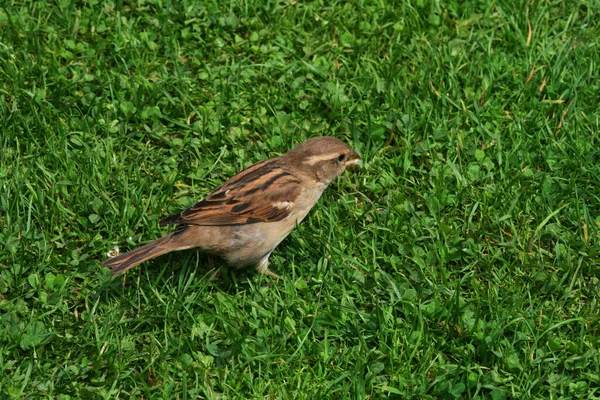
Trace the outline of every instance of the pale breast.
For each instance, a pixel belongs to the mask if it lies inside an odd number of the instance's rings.
[[[288,207],[291,211],[289,216],[279,221],[273,222],[265,222],[232,226],[227,246],[229,250],[221,256],[233,267],[243,267],[256,264],[264,257],[273,251],[306,216],[319,199],[326,185],[313,185],[308,189],[304,189],[294,202],[281,201],[272,205],[276,207]]]

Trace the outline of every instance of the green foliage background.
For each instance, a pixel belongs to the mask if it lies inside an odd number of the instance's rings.
[[[6,0],[0,11],[0,398],[364,398],[597,399],[600,395],[599,253],[600,247],[600,73],[600,4],[596,1],[289,1],[69,1],[33,2]],[[226,271],[214,280],[205,256],[192,251],[165,256],[117,278],[99,264],[116,244],[125,250],[163,235],[157,220],[192,204],[236,172],[257,161],[282,154],[304,138],[331,134],[348,142],[364,157],[364,169],[346,174],[329,189],[306,221],[273,253],[272,269],[285,277],[276,284],[251,272]]]

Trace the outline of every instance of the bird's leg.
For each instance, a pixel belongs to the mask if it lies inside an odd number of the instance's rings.
[[[279,280],[280,278],[280,276],[268,269],[263,273],[267,276],[275,280]]]
[[[280,276],[268,269],[269,263],[268,259],[270,255],[271,254],[267,254],[262,260],[260,260],[256,267],[257,272],[258,272],[267,276],[275,280],[279,280]]]
[[[210,276],[210,278],[208,278],[208,281],[221,281],[221,272],[222,272],[221,268],[216,269],[215,266],[214,262],[214,258],[210,253],[207,257],[208,263],[210,268],[209,272]]]

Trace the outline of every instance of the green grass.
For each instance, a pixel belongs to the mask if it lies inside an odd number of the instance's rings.
[[[207,1],[30,2],[6,0],[0,10],[0,398],[249,398],[316,399],[365,398],[600,399],[600,4],[596,1],[372,1],[338,2],[232,0],[228,2]],[[320,134],[343,138],[363,155],[365,168],[346,174],[330,187],[306,220],[273,252],[271,268],[285,278],[276,283],[251,271],[226,271],[214,281],[205,256],[193,251],[167,255],[116,278],[99,265],[114,246],[127,250],[164,234],[157,221],[201,198],[230,176],[252,163],[284,153],[302,140]]]

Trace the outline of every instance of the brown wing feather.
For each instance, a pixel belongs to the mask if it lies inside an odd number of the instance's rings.
[[[281,166],[278,159],[272,159],[255,164],[231,178],[205,198],[184,211],[161,221],[161,225],[172,224],[213,225],[232,225],[278,221],[288,216],[291,210],[274,206],[274,204],[285,202],[293,203],[301,192],[300,180],[290,172]]]

